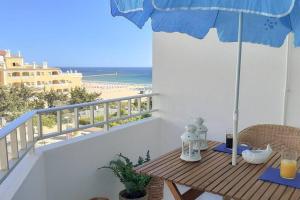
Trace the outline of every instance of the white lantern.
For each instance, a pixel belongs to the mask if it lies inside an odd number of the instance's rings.
[[[200,142],[200,150],[204,150],[208,148],[207,135],[208,130],[206,126],[203,125],[204,121],[203,119],[199,117],[200,118],[195,118],[194,123],[194,124],[196,127],[196,129],[195,134],[199,135],[201,141]]]
[[[200,142],[201,140],[199,136],[195,132],[197,129],[195,125],[188,125],[185,127],[185,131],[181,137],[182,143],[182,153],[180,157],[183,160],[192,162],[201,160],[200,147]]]

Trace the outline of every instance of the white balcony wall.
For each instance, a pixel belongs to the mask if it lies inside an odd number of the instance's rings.
[[[288,65],[287,87],[286,104],[286,123],[289,125],[293,126],[300,127],[300,78],[299,80],[300,72],[300,48],[295,48],[293,45],[293,41],[292,37],[289,41]]]
[[[3,200],[47,200],[45,172],[44,159],[43,155],[40,153],[34,153],[36,154],[29,153],[16,167],[6,180],[0,185],[0,199]]]
[[[5,181],[0,187],[0,192],[1,200],[47,200],[88,200],[93,197],[99,196],[111,198],[111,200],[118,199],[118,193],[123,187],[117,178],[116,179],[110,170],[97,170],[97,168],[105,165],[119,153],[127,155],[135,162],[139,155],[144,155],[149,148],[151,157],[154,158],[161,154],[159,145],[160,135],[160,119],[156,118],[151,118],[114,128],[107,132],[92,134],[81,137],[70,139],[70,140],[46,146],[40,149],[41,157],[38,161],[32,161],[36,154],[27,156]],[[23,163],[27,166],[30,173],[20,167]],[[1,196],[9,191],[11,195],[3,199]],[[23,177],[17,182],[11,177]],[[13,188],[14,191],[7,190],[7,188]]]
[[[200,40],[178,33],[154,33],[153,46],[153,89],[160,94],[156,99],[155,106],[160,109],[159,115],[162,119],[162,131],[163,135],[162,142],[166,148],[166,150],[180,145],[180,141],[179,137],[183,130],[184,125],[190,122],[193,117],[200,116],[204,118],[209,130],[209,138],[220,140],[224,140],[226,130],[232,130],[233,122],[232,117],[234,101],[235,70],[237,54],[237,47],[236,43],[223,43],[218,41],[216,33],[213,29],[204,40]],[[287,45],[280,48],[274,48],[251,44],[244,44],[241,77],[240,110],[240,130],[251,125],[265,123],[281,124],[283,117],[286,63],[286,57]],[[292,78],[296,79],[297,75],[295,73]],[[300,84],[293,83],[295,88]],[[294,100],[294,104],[299,106],[299,99],[297,104]],[[296,62],[296,55],[294,55],[294,62]],[[300,123],[292,123],[297,125],[300,126]],[[295,113],[293,117],[295,120]]]

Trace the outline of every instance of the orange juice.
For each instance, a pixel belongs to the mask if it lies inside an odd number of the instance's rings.
[[[295,160],[282,159],[281,161],[280,170],[280,176],[283,178],[290,179],[294,179],[296,177],[297,169],[297,161]]]

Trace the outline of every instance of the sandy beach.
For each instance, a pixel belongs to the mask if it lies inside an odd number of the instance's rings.
[[[86,88],[88,92],[97,92],[101,93],[101,98],[104,99],[110,99],[136,95],[140,94],[140,91],[144,91],[146,89],[147,93],[149,90],[149,86],[136,84],[117,83],[101,82],[90,82],[84,81],[82,86]]]

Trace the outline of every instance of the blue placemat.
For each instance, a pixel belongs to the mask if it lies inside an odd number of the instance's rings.
[[[215,151],[223,152],[225,153],[232,154],[232,149],[228,148],[226,148],[226,145],[227,144],[223,143],[214,148]],[[243,145],[238,145],[237,152],[238,155],[241,155],[242,153],[242,151],[249,149],[251,149],[247,146]]]
[[[297,175],[295,179],[285,179],[280,177],[280,169],[270,167],[265,171],[264,172],[259,178],[261,180],[270,182],[275,183],[282,185],[293,187],[299,189],[300,189],[300,173],[297,173]]]

